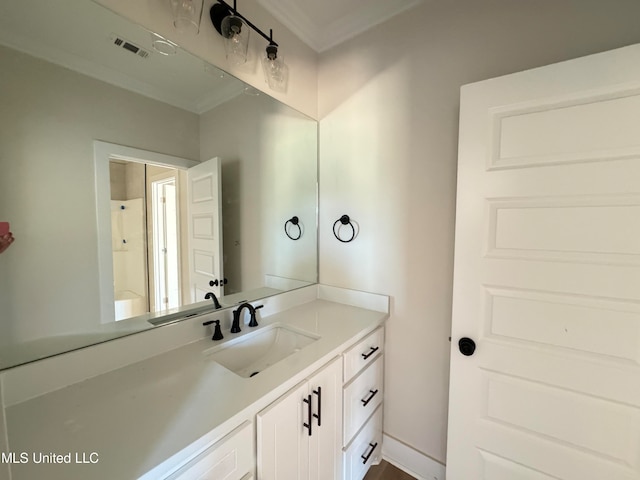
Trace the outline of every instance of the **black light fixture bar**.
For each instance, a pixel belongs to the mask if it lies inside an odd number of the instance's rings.
[[[219,4],[223,5],[231,12],[236,16],[240,17],[244,22],[256,32],[269,42],[269,44],[277,47],[279,45],[273,41],[272,36],[272,32],[271,28],[269,36],[264,33],[257,27],[247,19],[247,18],[240,14],[236,8],[236,0],[233,1],[233,8],[223,0],[217,0]]]

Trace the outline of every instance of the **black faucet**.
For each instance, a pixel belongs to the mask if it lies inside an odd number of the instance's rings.
[[[256,315],[256,310],[257,310],[263,307],[263,305],[260,305],[254,308],[249,302],[245,302],[240,304],[237,309],[233,311],[233,320],[231,329],[231,333],[237,333],[241,331],[240,324],[241,315],[244,308],[248,309],[250,313],[250,318],[249,327],[254,327],[258,326]]]
[[[209,292],[207,293],[206,293],[204,298],[207,299],[212,299],[216,310],[222,308],[216,296],[213,292]]]
[[[212,340],[220,340],[224,338],[220,327],[220,320],[210,320],[212,321],[207,321],[203,323],[203,326],[207,326],[213,324],[215,324],[214,335],[213,333]]]

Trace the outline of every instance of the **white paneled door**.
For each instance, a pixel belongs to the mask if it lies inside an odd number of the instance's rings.
[[[447,474],[447,480],[639,480],[640,472],[640,46],[634,46],[465,86],[462,90],[461,103]]]
[[[216,157],[193,167],[188,170],[189,212],[189,259],[190,279],[192,302],[205,301],[205,293],[212,292],[218,297],[223,296],[222,229],[221,204],[221,169],[220,158]],[[215,281],[215,286],[209,283]]]

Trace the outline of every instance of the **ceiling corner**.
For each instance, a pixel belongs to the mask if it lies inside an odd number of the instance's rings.
[[[321,53],[419,4],[425,0],[351,0],[347,6],[342,0],[324,0],[320,3],[316,0],[256,0],[261,5],[305,43],[317,52]]]

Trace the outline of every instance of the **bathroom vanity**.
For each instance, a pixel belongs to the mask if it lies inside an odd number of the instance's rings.
[[[384,322],[388,316],[388,297],[314,285],[263,300],[258,327],[249,328],[244,321],[240,334],[229,334],[230,311],[202,315],[159,329],[102,344],[100,353],[93,347],[3,372],[2,380],[9,453],[70,455],[70,462],[53,463],[17,462],[11,465],[12,479],[171,479],[286,480],[343,478],[361,480],[370,464],[379,462],[381,450],[384,344]],[[201,323],[220,318],[225,339],[212,342],[210,328]],[[118,362],[138,342],[141,358],[123,365]],[[62,367],[57,383],[50,378]]]

